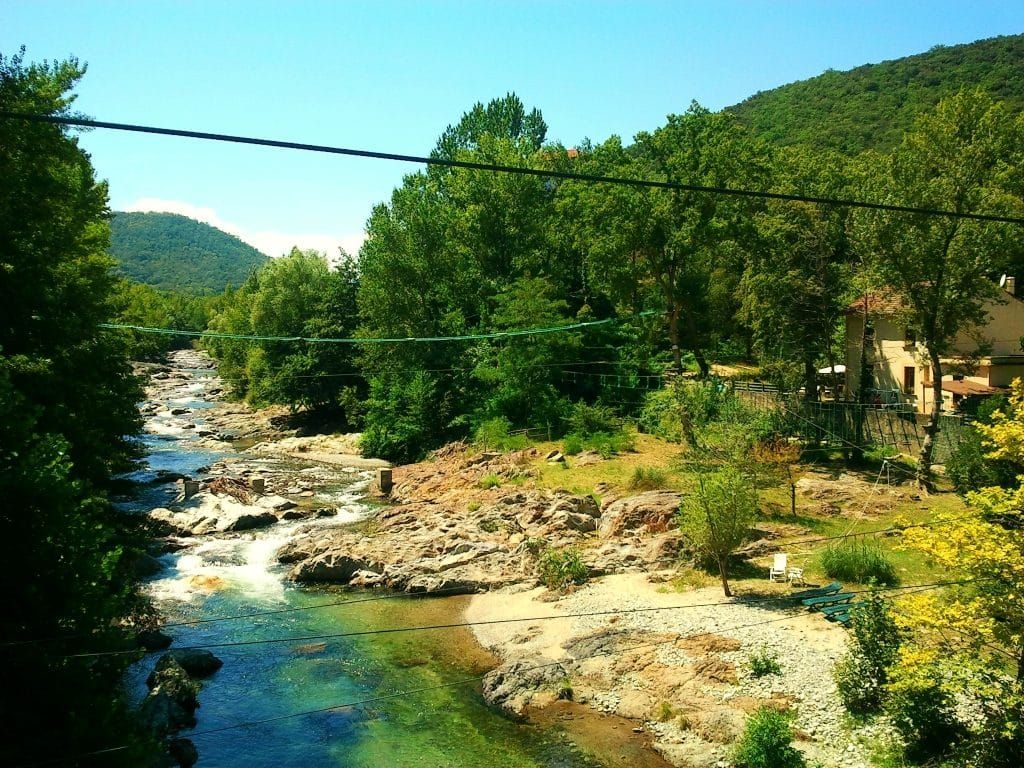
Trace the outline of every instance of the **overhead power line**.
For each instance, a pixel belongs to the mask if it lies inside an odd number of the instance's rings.
[[[1024,218],[872,202],[726,187],[701,185],[650,179],[638,179],[525,167],[482,162],[412,155],[207,132],[57,116],[0,111],[0,118],[61,125],[190,138],[203,140],[271,147],[418,164],[585,182],[714,194],[746,198],[777,200],[973,220],[1018,224],[1024,224]]]
[[[718,607],[731,608],[753,604],[786,602],[800,599],[799,597],[770,595],[739,601],[705,603],[626,609],[614,609],[541,616],[534,616],[428,625],[419,625],[344,632],[236,641],[229,641],[182,646],[177,650],[202,650],[206,649],[248,647],[284,643],[300,643],[392,634],[464,628],[561,619],[613,616]],[[965,580],[940,582],[892,587],[850,590],[851,595],[868,592],[895,592],[925,588],[950,586],[974,582],[982,579],[973,578]],[[64,658],[91,658],[139,654],[138,649],[67,654]],[[163,652],[163,650],[145,652],[149,655]]]
[[[484,674],[452,681],[395,692],[308,710],[293,712],[261,719],[242,722],[183,734],[184,738],[193,738],[275,722],[397,699],[420,693],[474,684],[482,681],[488,675]],[[635,644],[622,648],[610,649],[572,658],[544,663],[520,670],[522,674],[568,663],[574,663],[600,657],[667,645],[708,634],[709,630],[699,632],[677,633],[673,638]],[[127,744],[66,757],[17,766],[16,768],[39,768],[43,766],[69,763],[79,759],[127,749]],[[779,617],[725,627],[714,627],[714,632],[728,632],[792,620],[807,614],[794,613]],[[913,594],[939,588],[945,584],[939,583],[932,585],[917,585],[913,590],[904,594]],[[891,595],[882,599],[889,602],[902,595]]]
[[[607,318],[600,320],[581,322],[557,326],[462,335],[423,337],[392,337],[388,338],[364,337],[329,338],[294,336],[271,336],[236,334],[206,331],[191,331],[112,323],[99,323],[98,327],[110,330],[128,330],[137,332],[161,335],[259,341],[346,344],[422,343],[437,342],[469,341],[520,337],[563,332],[616,323],[629,319],[665,314],[659,311],[648,310],[626,318]]]

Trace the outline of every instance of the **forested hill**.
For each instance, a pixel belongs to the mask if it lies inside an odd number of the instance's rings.
[[[117,212],[111,223],[111,255],[118,261],[124,274],[133,280],[156,287],[196,293],[221,292],[227,284],[238,286],[246,280],[253,268],[265,263],[268,257],[239,239],[212,226],[181,215],[166,213]]]
[[[777,144],[803,144],[855,153],[870,147],[886,151],[897,143],[918,112],[931,108],[942,98],[964,87],[983,87],[994,99],[1006,101],[1013,109],[1024,107],[1024,34],[987,39],[966,45],[938,46],[925,53],[880,63],[866,65],[844,72],[830,70],[819,76],[758,93],[730,109],[760,137]]]

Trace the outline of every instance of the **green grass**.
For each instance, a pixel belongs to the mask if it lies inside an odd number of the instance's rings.
[[[500,486],[502,482],[501,478],[497,475],[492,473],[484,476],[480,479],[478,484],[480,488],[487,490]]]
[[[635,469],[627,487],[631,490],[642,491],[657,490],[665,488],[668,483],[667,473],[663,470],[655,467],[647,467],[639,466]]]

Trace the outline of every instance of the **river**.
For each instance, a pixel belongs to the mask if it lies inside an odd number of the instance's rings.
[[[202,768],[294,768],[316,766],[493,766],[580,767],[622,764],[630,755],[587,736],[587,718],[578,713],[546,719],[545,726],[515,723],[485,705],[475,685],[437,688],[347,708],[327,709],[336,705],[450,683],[483,673],[495,664],[466,630],[443,630],[307,642],[298,641],[213,648],[225,665],[203,685],[195,729],[179,734],[196,742]],[[145,585],[174,637],[174,646],[213,645],[458,621],[465,598],[412,598],[403,596],[367,601],[367,594],[300,587],[285,579],[286,568],[275,563],[274,553],[304,521],[294,521],[251,532],[197,537],[189,547],[160,557],[166,568]],[[232,449],[215,449],[200,437],[211,401],[206,393],[220,386],[214,370],[180,367],[202,359],[192,353],[176,356],[175,377],[145,409],[148,467],[135,474],[143,488],[129,506],[141,512],[172,502],[173,485],[155,483],[159,471],[198,476],[220,462],[254,463],[270,471],[331,472],[330,481],[317,487],[317,501],[338,508],[339,515],[313,524],[356,523],[373,512],[364,496],[370,479],[366,471],[287,466],[274,459],[255,459]],[[156,660],[153,654],[131,669],[126,683],[139,700],[146,694],[145,678]],[[283,609],[287,612],[225,621],[205,620]],[[347,600],[355,602],[325,608],[317,605]],[[236,728],[232,725],[283,718]],[[170,408],[188,411],[172,415]]]

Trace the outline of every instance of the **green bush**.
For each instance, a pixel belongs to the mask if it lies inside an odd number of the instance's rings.
[[[657,468],[645,467],[636,467],[628,484],[629,489],[641,491],[654,490],[665,488],[667,484],[667,474],[662,470]]]
[[[610,407],[598,404],[592,405],[580,402],[574,405],[568,419],[568,433],[582,437],[587,437],[618,432],[621,428],[621,422]]]
[[[884,703],[889,675],[889,669],[896,660],[901,642],[901,634],[884,599],[878,594],[871,596],[852,609],[850,647],[849,651],[837,664],[833,672],[840,697],[848,710],[855,714],[869,714],[879,711]]]
[[[876,542],[867,540],[861,541],[848,539],[838,544],[829,546],[821,555],[821,563],[824,570],[830,578],[865,584],[872,583],[888,586],[896,585],[899,581],[895,566],[888,558],[883,550]]]
[[[529,446],[529,441],[525,435],[510,435],[512,424],[506,417],[498,417],[482,422],[475,431],[473,441],[476,446],[484,450],[499,451],[510,451],[523,450]]]
[[[763,677],[772,674],[780,674],[781,668],[776,653],[767,647],[765,647],[752,654],[748,662],[752,675],[757,678]]]
[[[580,436],[571,434],[566,436],[563,441],[563,453],[568,456],[573,456],[579,454],[583,449],[583,441]]]
[[[583,445],[584,449],[596,452],[604,458],[608,458],[621,453],[631,451],[635,448],[635,441],[633,435],[624,431],[619,431],[610,433],[599,432],[583,438]]]
[[[793,735],[791,724],[792,716],[767,707],[754,711],[747,722],[745,730],[737,746],[735,757],[736,765],[740,768],[799,768],[805,765],[804,756],[792,745]]]
[[[580,552],[574,548],[568,548],[563,550],[548,549],[541,553],[538,563],[538,573],[541,582],[549,589],[564,591],[571,586],[585,583],[589,575],[588,569],[581,559]]]
[[[923,678],[915,683],[902,685],[889,696],[886,709],[893,725],[902,737],[905,755],[911,762],[925,764],[943,757],[959,742],[964,734],[963,728],[955,717],[953,700],[943,688],[936,674],[932,680]]]

